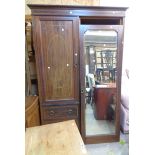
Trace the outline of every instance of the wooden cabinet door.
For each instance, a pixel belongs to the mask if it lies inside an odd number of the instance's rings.
[[[79,102],[79,65],[78,60],[79,62],[78,37],[78,18],[74,17],[60,17],[42,16],[38,17],[34,17],[33,28],[34,26],[34,47],[35,47],[38,69],[39,88],[40,98],[41,102],[45,104],[53,103],[57,104],[68,103],[74,104]]]

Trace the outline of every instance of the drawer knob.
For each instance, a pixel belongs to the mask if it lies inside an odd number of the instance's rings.
[[[72,114],[73,110],[71,109],[69,109],[68,112],[68,114]]]
[[[84,92],[84,89],[81,89],[81,94],[85,93]]]
[[[50,115],[54,115],[54,111],[51,110],[50,113]]]

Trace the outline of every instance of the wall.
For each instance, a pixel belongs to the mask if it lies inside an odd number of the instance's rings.
[[[148,154],[153,154],[154,150],[154,146],[155,128],[153,124],[154,120],[155,106],[154,94],[155,82],[155,76],[154,72],[155,62],[155,50],[154,46],[155,42],[154,35],[155,37],[155,26],[154,17],[155,13],[154,4],[151,0],[145,0],[141,1],[137,0],[129,4],[130,5],[126,15],[125,27],[124,44],[124,65],[130,67],[130,82],[129,87],[130,85],[129,92],[130,99],[129,110],[129,130],[130,134],[129,142],[130,147],[129,154],[134,155],[140,154],[144,155]]]
[[[45,4],[60,5],[89,5],[91,6],[96,5],[100,5],[100,0],[25,0],[25,13],[26,15],[31,14],[31,12],[29,8],[28,8],[26,4]]]

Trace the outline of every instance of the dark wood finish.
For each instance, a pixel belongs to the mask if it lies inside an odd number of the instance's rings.
[[[89,136],[85,138],[86,145],[87,144],[91,144],[100,143],[115,142],[119,141],[120,140],[120,136],[118,135],[107,135],[103,137],[103,135],[98,135],[100,136],[93,136],[89,137]]]
[[[99,88],[95,87],[94,90],[94,115],[97,120],[105,120],[109,119],[108,116],[108,107],[110,107],[110,104],[115,104],[117,103],[113,103],[114,95],[116,98],[116,87],[114,88]]]
[[[75,97],[74,90],[74,82],[73,78],[75,77],[74,72],[76,70],[72,69],[74,68],[73,61],[72,56],[73,58],[73,36],[72,31],[73,33],[73,27],[72,20],[61,21],[60,19],[54,20],[49,19],[48,21],[42,21],[41,19],[41,24],[42,46],[44,53],[43,52],[44,68],[44,72],[45,72],[43,76],[44,80],[45,92],[46,92],[45,96],[45,100],[54,100],[67,99],[71,99]]]
[[[125,10],[128,8],[124,7],[112,7],[94,6],[78,6],[60,5],[44,5],[28,4],[29,8],[30,7],[32,15],[37,15],[41,16],[42,15],[46,15],[65,16],[90,16],[107,17],[124,17],[125,15]]]
[[[72,119],[70,118],[78,118],[78,106],[77,106],[71,105],[73,106],[56,106],[44,107],[43,112],[44,110],[44,118],[45,120],[49,120],[49,119],[51,120],[68,118]]]
[[[36,56],[38,79],[39,91],[39,95],[41,111],[41,121],[44,125],[44,106],[53,105],[51,106],[58,105],[67,105],[71,104],[75,105],[79,104],[79,60],[78,39],[75,34],[78,34],[78,19],[75,17],[67,17],[43,16],[39,17],[34,15],[32,21],[34,32],[33,30],[34,49],[35,47]]]
[[[42,124],[57,122],[73,118],[79,123],[81,133],[83,140],[87,143],[94,143],[101,142],[118,141],[120,129],[119,130],[120,104],[119,105],[120,97],[121,83],[122,53],[123,29],[125,13],[126,7],[101,7],[79,6],[71,6],[49,5],[41,5],[32,4],[28,5],[32,13],[33,43],[36,54],[37,73],[38,77],[39,96],[41,112],[41,116]],[[86,137],[85,132],[85,71],[85,61],[83,47],[83,34],[89,26],[94,29],[99,29],[97,28],[115,30],[118,34],[118,38],[117,71],[117,94],[116,117],[116,135],[105,135]],[[80,24],[83,25],[87,25],[87,28],[83,26],[81,31],[79,31]],[[74,111],[68,116],[68,111],[70,108]],[[55,115],[51,116],[50,110],[51,108]]]
[[[77,44],[78,46],[78,41],[76,38],[76,29],[77,19],[73,17],[68,18],[56,17],[40,17],[36,23],[40,25],[40,36],[38,35],[40,38],[39,42],[38,49],[36,49],[36,53],[38,61],[40,61],[39,65],[40,65],[39,73],[38,73],[40,78],[41,78],[39,83],[40,85],[40,92],[41,96],[40,100],[47,103],[48,101],[59,100],[66,100],[75,100],[75,102],[79,101],[79,94],[78,89],[79,85],[78,70],[78,51]],[[36,38],[34,38],[34,42],[38,42]],[[35,25],[34,29],[38,29]],[[37,21],[37,17],[33,17],[36,18]],[[40,46],[41,49],[39,49]]]
[[[28,96],[26,97],[25,98],[25,120],[26,128],[30,127],[39,126],[40,124],[40,118],[39,109],[38,100],[38,96]]]
[[[64,105],[58,106],[47,106],[42,108],[43,114],[43,124],[53,123],[58,122],[60,122],[68,120],[73,120],[73,119],[75,120],[78,127],[80,129],[79,111],[79,104],[75,105],[71,104],[73,105],[68,105],[62,106]]]
[[[103,18],[99,17],[81,17],[81,24],[92,25],[120,25],[121,19],[119,18],[114,17],[116,18],[113,17],[101,17]]]

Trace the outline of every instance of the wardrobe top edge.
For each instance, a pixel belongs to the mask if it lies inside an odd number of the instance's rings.
[[[66,9],[72,9],[74,10],[78,9],[79,11],[79,9],[83,10],[88,9],[92,10],[90,9],[103,10],[115,10],[120,11],[118,10],[122,11],[126,11],[128,8],[129,7],[124,7],[108,6],[88,6],[72,5],[55,5],[39,4],[27,4],[27,6],[31,9],[59,9],[57,8]]]

